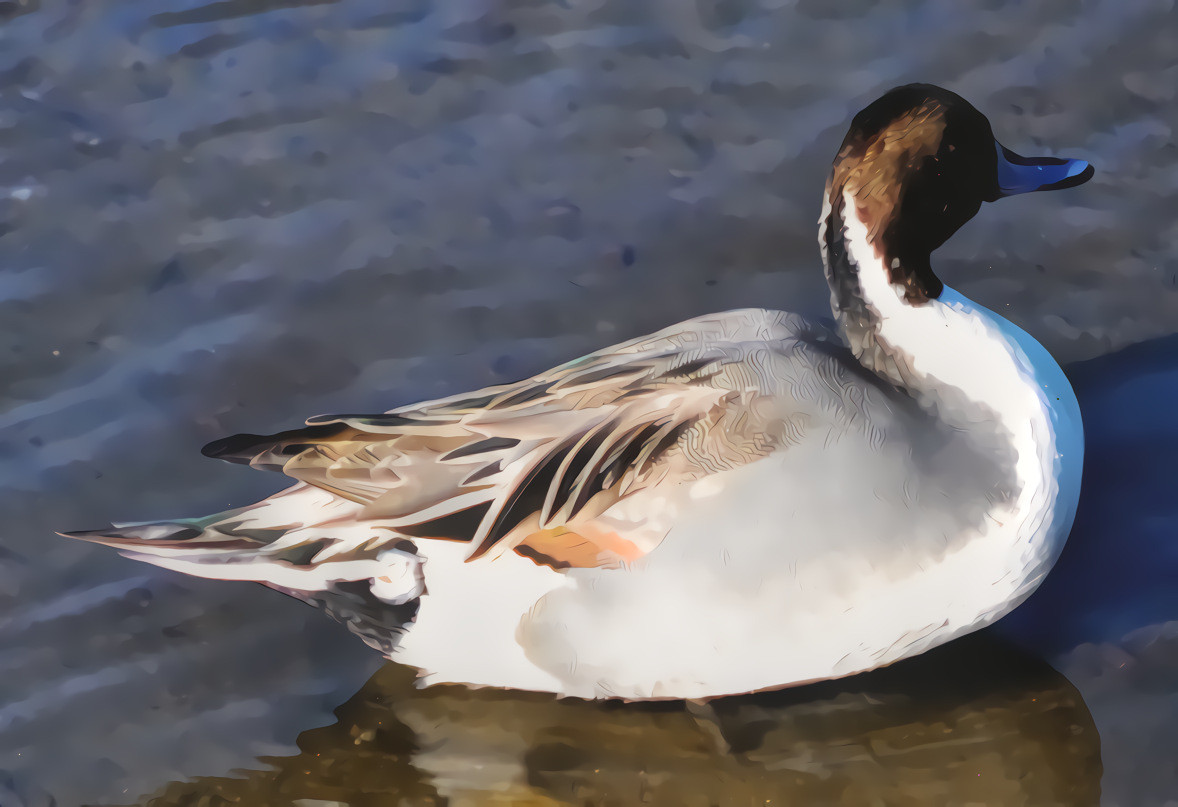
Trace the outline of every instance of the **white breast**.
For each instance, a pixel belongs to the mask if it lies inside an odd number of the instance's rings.
[[[995,572],[1004,562],[1009,566],[1002,578],[1020,582],[1005,613],[1029,594],[1054,563],[1070,528],[1078,499],[1083,447],[1083,433],[1078,404],[1067,378],[1049,353],[1031,337],[1011,323],[946,287],[939,298],[919,306],[907,303],[900,288],[892,286],[860,219],[853,213],[846,218],[847,247],[859,269],[859,282],[864,297],[880,319],[875,339],[891,354],[911,391],[935,408],[941,420],[961,428],[978,430],[992,427],[1017,453],[1018,497],[992,514]],[[854,197],[846,194],[846,210],[855,211]]]

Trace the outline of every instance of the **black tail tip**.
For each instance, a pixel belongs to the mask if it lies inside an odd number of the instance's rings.
[[[108,527],[104,529],[75,531],[56,531],[57,535],[68,538],[94,542],[99,542],[112,538],[117,531],[114,527]]]
[[[142,545],[183,542],[202,536],[203,531],[183,523],[163,522],[152,522],[139,524],[121,526],[111,526],[103,529],[65,532],[57,532],[60,536],[113,546]]]
[[[260,450],[259,445],[268,443],[271,439],[259,435],[251,434],[237,434],[210,442],[201,448],[201,453],[207,457],[240,463],[248,463]]]

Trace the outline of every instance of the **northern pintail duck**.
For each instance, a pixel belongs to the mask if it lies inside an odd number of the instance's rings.
[[[987,202],[1018,193],[1075,186],[1094,173],[1085,161],[1018,156],[995,141],[987,118],[954,93],[926,84],[892,89],[854,117],[827,182],[818,234],[838,331],[783,312],[750,308],[704,316],[585,356],[521,382],[371,415],[315,417],[305,427],[268,436],[236,435],[205,446],[205,455],[283,472],[299,482],[256,504],[200,519],[124,526],[72,535],[112,546],[129,557],[201,577],[256,581],[322,608],[387,656],[420,669],[425,683],[451,682],[546,691],[584,697],[701,698],[836,678],[895,662],[993,622],[1029,596],[1055,562],[1072,524],[1080,486],[1083,440],[1078,403],[1060,367],[1029,334],[943,285],[931,270],[930,254]]]

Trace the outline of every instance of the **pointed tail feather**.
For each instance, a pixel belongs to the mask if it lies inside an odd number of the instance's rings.
[[[258,582],[287,593],[325,591],[341,581],[373,580],[373,593],[387,603],[400,604],[417,596],[421,587],[420,568],[412,543],[390,532],[381,538],[372,526],[334,520],[355,507],[351,502],[339,501],[315,487],[297,485],[255,505],[198,519],[118,525],[103,529],[58,534],[109,546],[129,558],[198,577]]]
[[[239,536],[235,536],[213,530],[205,530],[192,525],[191,521],[153,522],[116,525],[103,529],[57,533],[63,536],[105,545],[118,549],[131,549],[148,552],[158,549],[183,547],[187,550],[206,549],[235,549],[256,547],[258,542]]]
[[[204,564],[222,564],[255,552],[284,535],[286,529],[235,529],[243,525],[242,508],[200,518],[169,521],[120,524],[103,529],[57,533],[63,536],[109,546],[128,557],[172,568],[171,560],[182,556],[188,561]]]
[[[213,579],[251,581],[270,585],[279,582],[293,588],[311,587],[325,582],[291,564],[291,552],[270,555],[265,549],[289,531],[284,529],[234,531],[233,526],[242,522],[220,515],[203,519],[114,526],[105,529],[58,534],[112,547],[125,557],[189,575]]]
[[[110,546],[124,556],[178,572],[206,578],[257,582],[324,610],[372,646],[389,656],[413,620],[424,585],[421,561],[411,540],[392,535],[374,543],[373,527],[349,522],[345,517],[357,506],[301,483],[254,505],[198,519],[118,525],[103,529],[58,534]]]

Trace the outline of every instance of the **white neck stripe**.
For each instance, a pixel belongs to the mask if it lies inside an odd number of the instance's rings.
[[[859,285],[865,303],[877,317],[868,343],[860,347],[863,363],[914,395],[923,405],[935,407],[941,420],[966,428],[977,428],[989,421],[995,429],[1004,430],[1017,454],[1015,469],[1019,491],[1008,509],[1021,520],[1020,539],[1028,541],[1043,533],[1044,521],[1053,518],[1039,503],[1056,498],[1045,494],[1056,484],[1052,471],[1057,451],[1057,421],[1045,394],[1069,398],[1074,407],[1074,396],[1058,365],[1032,338],[1014,326],[947,287],[939,298],[915,305],[906,300],[902,288],[890,283],[888,269],[877,255],[864,223],[858,217],[853,197],[845,195],[845,238],[849,255],[858,268]],[[1058,541],[1061,546],[1069,525],[1053,525]]]

